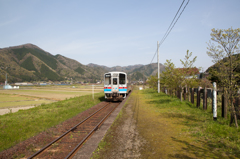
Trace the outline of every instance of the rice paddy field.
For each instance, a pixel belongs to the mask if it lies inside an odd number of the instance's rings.
[[[87,95],[92,94],[92,86],[90,85],[73,85],[75,86],[68,85],[63,86],[59,85],[61,86],[34,86],[28,87],[30,86],[21,87],[20,85],[20,89],[11,89],[7,90],[1,89],[0,92],[0,109],[7,108],[13,108],[20,107],[33,106],[50,103],[67,99],[79,96]],[[103,91],[103,86],[94,86],[94,93],[104,92]]]

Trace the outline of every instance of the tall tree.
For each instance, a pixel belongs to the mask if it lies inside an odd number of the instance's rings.
[[[238,84],[239,79],[239,75],[236,71],[236,69],[240,66],[239,57],[239,46],[240,37],[239,32],[240,34],[240,28],[236,29],[229,28],[224,30],[220,29],[212,29],[211,38],[211,40],[209,41],[207,49],[208,49],[207,54],[214,60],[212,60],[215,64],[213,68],[212,68],[210,72],[212,76],[213,76],[217,79],[219,84],[224,87],[225,87],[226,95],[228,100],[226,101],[230,101],[228,104],[231,112],[234,118],[236,128],[237,127],[238,128],[237,118],[236,113],[236,109],[233,102],[235,96],[236,98],[239,87]],[[218,44],[216,46],[214,43],[210,42],[212,41]]]
[[[184,80],[185,76],[184,76],[182,71],[179,71],[179,69],[176,69],[175,65],[170,61],[172,60],[166,60],[166,63],[164,63],[165,67],[165,71],[162,72],[161,76],[161,80],[164,84],[166,86],[172,90],[174,90],[175,88],[176,91],[180,89],[178,88],[181,88]]]
[[[197,85],[196,76],[197,73],[199,73],[199,69],[201,68],[196,68],[194,65],[195,61],[196,63],[197,56],[195,56],[192,60],[190,59],[192,55],[192,52],[189,53],[189,50],[187,50],[184,60],[180,60],[183,66],[182,72],[185,78],[184,79],[183,83],[188,87],[189,87],[189,88]]]

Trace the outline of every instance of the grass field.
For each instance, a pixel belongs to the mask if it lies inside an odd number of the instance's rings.
[[[21,89],[4,90],[0,90],[0,108],[19,107],[25,106],[38,105],[44,103],[51,103],[51,102],[64,100],[70,98],[92,94],[92,86],[79,85],[73,86],[68,85],[66,86],[46,86],[20,87]],[[104,92],[102,86],[95,86],[94,89],[94,93]]]
[[[196,105],[186,101],[181,102],[178,98],[167,95],[163,93],[158,93],[152,89],[140,90],[142,91],[137,90],[132,93],[129,99],[136,102],[131,102],[132,108],[134,112],[138,130],[138,133],[148,142],[141,149],[141,158],[188,158],[186,159],[195,158],[227,158],[231,159],[240,158],[240,129],[236,129],[234,126],[229,127],[229,118],[225,119],[221,117],[220,109],[218,106],[218,117],[217,122],[213,120],[212,110],[209,103],[209,108],[205,111],[201,107],[196,109]],[[110,149],[116,146],[115,139],[111,137],[118,134],[118,124],[124,123],[126,117],[124,115],[120,115],[111,128],[99,145],[94,158],[99,158],[99,156],[104,156],[109,152],[113,152],[115,151]]]
[[[64,121],[84,111],[100,102],[104,99],[104,92],[95,94],[95,98],[93,101],[91,95],[82,96],[68,99],[66,100],[56,102],[49,104],[43,104],[40,106],[25,110],[21,110],[15,113],[11,113],[0,116],[0,151],[4,150],[39,133]]]
[[[197,147],[190,147],[191,144],[186,142],[187,149],[186,153],[194,153],[195,151],[197,157],[204,158],[231,158],[240,157],[240,138],[239,134],[240,130],[236,129],[234,126],[230,127],[229,124],[229,118],[225,119],[221,117],[221,111],[219,106],[218,109],[218,117],[217,121],[213,121],[212,109],[209,101],[208,110],[204,111],[201,104],[201,108],[196,108],[196,104],[192,104],[189,102],[183,101],[182,103],[177,97],[171,97],[162,93],[159,94],[149,88],[141,93],[143,97],[143,101],[151,105],[151,111],[155,111],[165,119],[170,121],[168,123],[176,122],[177,125],[183,125],[181,132],[184,135],[191,135],[193,140],[192,143],[196,143]],[[175,140],[180,142],[179,138]]]

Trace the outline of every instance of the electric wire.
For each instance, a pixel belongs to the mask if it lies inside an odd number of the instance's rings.
[[[162,43],[164,38],[172,25],[172,23],[173,23],[181,8],[185,1],[186,0],[183,0],[183,1],[176,14],[175,15],[175,16],[168,28],[160,43],[158,44],[161,44]]]
[[[183,12],[188,4],[190,0],[188,0],[188,1],[185,5],[183,9],[179,15],[175,22],[174,21],[179,12],[182,7],[183,3],[184,5],[185,0],[183,0],[183,1],[176,14],[174,18],[166,32],[161,41],[157,47],[159,48],[165,40],[173,28]],[[157,50],[154,55],[150,64],[151,64],[155,57],[157,53]],[[172,26],[173,21],[174,23]],[[171,28],[170,30],[168,29]]]

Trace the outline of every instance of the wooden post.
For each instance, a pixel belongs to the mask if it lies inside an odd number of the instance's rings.
[[[200,106],[200,87],[198,87],[197,92],[197,98],[196,107],[199,108]]]
[[[203,110],[207,110],[207,93],[206,95],[207,91],[206,93],[206,87],[204,87],[203,94]]]
[[[224,92],[222,95],[222,117],[226,119],[227,119],[227,100]]]
[[[194,88],[192,88],[191,91],[191,103],[194,104]]]
[[[186,94],[187,90],[186,92],[186,87],[184,87],[184,100],[186,100]]]
[[[190,95],[191,91],[191,88],[189,88],[188,93],[188,101],[191,102],[191,93]]]
[[[181,102],[182,100],[182,87],[180,87],[179,90],[179,95]]]

